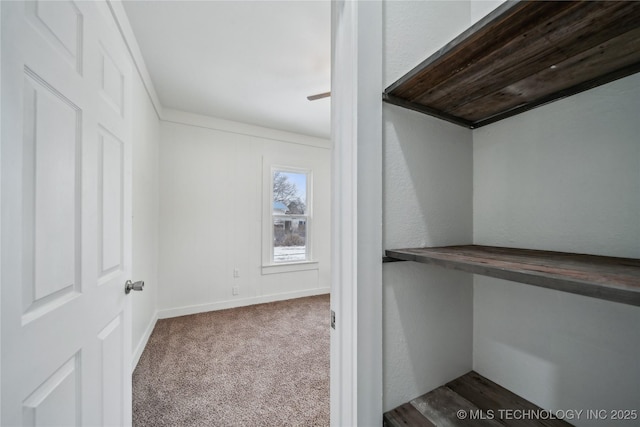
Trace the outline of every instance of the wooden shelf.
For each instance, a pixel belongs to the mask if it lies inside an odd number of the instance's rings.
[[[452,269],[548,288],[631,305],[640,306],[640,259],[620,258],[545,251],[470,245],[445,247],[386,250],[386,256],[398,260],[413,261],[428,264],[433,264]]]
[[[640,71],[640,1],[509,1],[499,7],[386,89],[383,95],[384,101],[434,116],[470,128],[476,128],[635,73]]]
[[[472,426],[503,427],[508,426],[531,427],[535,426],[550,427],[566,427],[572,425],[564,421],[556,418],[552,418],[553,412],[545,412],[539,407],[473,371],[472,371],[428,393],[398,407],[384,414],[383,418],[385,427],[395,427],[418,426],[428,427],[449,426]],[[462,411],[466,417],[461,417],[458,411]]]

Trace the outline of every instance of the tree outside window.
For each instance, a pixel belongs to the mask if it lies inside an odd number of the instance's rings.
[[[273,170],[272,175],[273,188],[272,192],[273,258],[273,263],[301,262],[309,260],[309,233],[310,219],[309,210],[307,205],[308,173],[294,172],[283,170]]]

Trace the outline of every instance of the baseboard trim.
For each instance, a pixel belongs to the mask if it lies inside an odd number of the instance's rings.
[[[133,373],[138,364],[142,354],[147,344],[159,317],[158,316],[158,311],[156,310],[149,323],[143,335],[137,345],[133,354],[132,359],[132,367],[131,372]]]
[[[205,304],[186,306],[175,308],[159,310],[157,314],[157,319],[163,319],[187,315],[220,310],[241,307],[252,305],[305,297],[326,294],[330,292],[330,288],[317,288],[308,290],[275,294],[241,299],[231,300]]]

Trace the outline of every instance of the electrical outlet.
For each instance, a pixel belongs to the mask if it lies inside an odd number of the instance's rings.
[[[235,297],[235,295],[239,295],[239,288],[238,286],[234,286],[233,288],[232,286],[232,293]]]
[[[237,269],[234,269],[233,273],[233,277],[236,278],[240,277],[239,276],[239,269],[235,268]]]

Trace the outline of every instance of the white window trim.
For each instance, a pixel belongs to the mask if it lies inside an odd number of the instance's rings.
[[[262,263],[261,271],[263,275],[272,274],[319,269],[319,262],[313,258],[315,243],[314,235],[313,206],[313,170],[309,168],[294,167],[286,165],[272,164],[263,164],[264,201],[263,206],[263,228]],[[273,261],[274,256],[273,237],[273,173],[277,171],[303,174],[307,174],[306,191],[306,196],[307,214],[306,247],[307,259],[303,261],[281,262],[277,263]]]
[[[275,263],[268,265],[262,265],[262,275],[274,274],[292,272],[298,271],[315,270],[319,270],[319,263],[316,261],[298,261],[300,262],[279,263]]]

